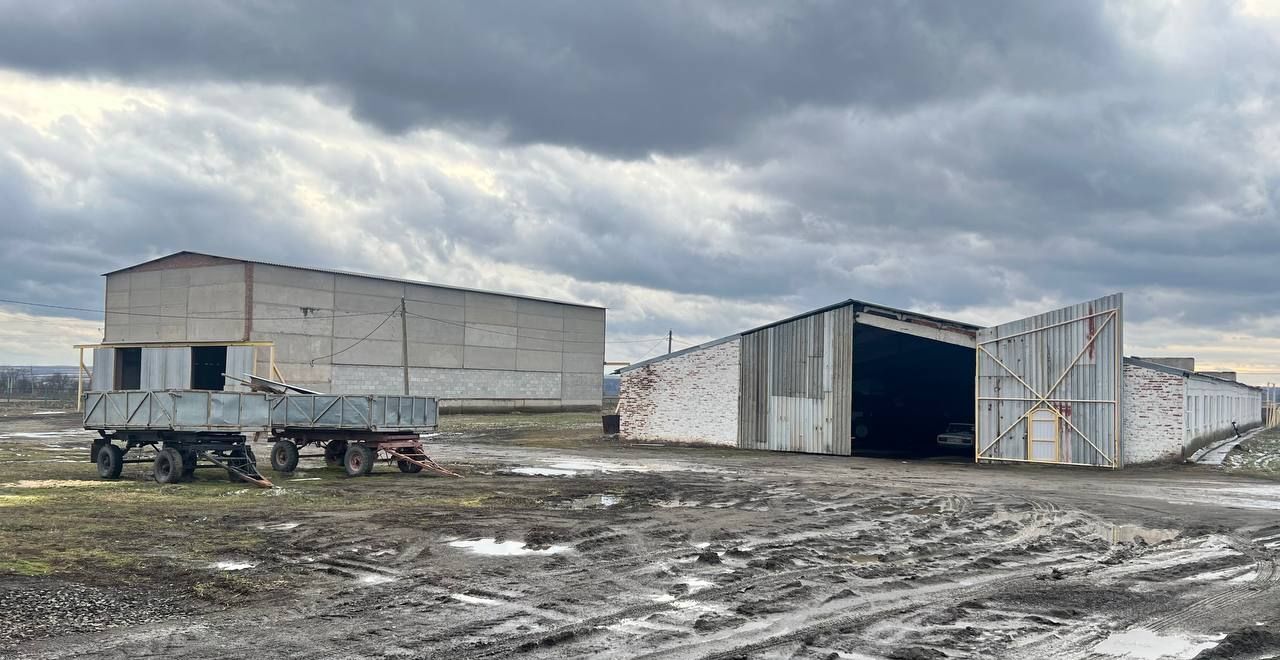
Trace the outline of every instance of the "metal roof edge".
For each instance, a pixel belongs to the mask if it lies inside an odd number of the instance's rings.
[[[925,320],[939,324],[948,324],[965,330],[978,331],[984,327],[976,325],[929,315],[912,311],[850,298],[842,301],[804,312],[741,332],[743,336],[788,323],[797,320],[847,306],[856,306],[858,312],[869,312],[888,317],[909,317]]]
[[[735,334],[706,342],[652,358],[617,369],[611,373],[619,374],[685,354],[719,345],[740,338],[743,334]]]
[[[304,266],[218,255],[200,252],[183,250],[101,274],[105,277],[176,256],[186,254],[223,259],[231,261],[337,275],[341,275],[439,288],[472,293],[481,293],[534,301],[586,308],[607,310],[607,307],[534,296],[450,285],[343,270]]]
[[[1134,357],[1125,356],[1124,363],[1166,373],[1182,376],[1186,378],[1197,378],[1203,380],[1220,382],[1262,392],[1263,388],[1198,372],[1180,369]]]

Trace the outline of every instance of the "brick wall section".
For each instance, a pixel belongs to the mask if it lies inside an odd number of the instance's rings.
[[[628,439],[737,446],[738,424],[739,364],[740,340],[735,339],[663,360],[622,373],[618,407],[622,436]]]
[[[1184,407],[1186,387],[1185,377],[1126,363],[1123,370],[1123,461],[1126,465],[1181,460],[1183,456],[1185,413]]]

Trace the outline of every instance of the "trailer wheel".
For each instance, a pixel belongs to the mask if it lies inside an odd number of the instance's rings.
[[[414,473],[419,473],[423,469],[421,465],[402,459],[397,459],[397,465],[401,472],[413,474]]]
[[[194,474],[199,456],[195,451],[180,452],[183,462],[182,478],[185,480],[194,480]]]
[[[297,447],[292,440],[282,439],[273,444],[271,455],[271,463],[273,470],[280,472],[293,472],[297,467],[299,460],[299,455]]]
[[[165,448],[157,454],[154,465],[154,476],[157,483],[168,484],[176,483],[181,480],[185,470],[184,462],[181,454],[175,448]]]
[[[117,446],[110,444],[105,444],[99,451],[97,458],[98,474],[105,479],[115,479],[119,477],[122,471],[123,465],[123,451]]]
[[[355,444],[348,447],[345,457],[345,471],[348,476],[361,476],[369,474],[372,470],[374,459],[373,451],[368,446],[360,444]]]
[[[326,464],[331,466],[344,467],[345,456],[348,450],[348,443],[344,440],[331,440],[325,446],[324,451]]]

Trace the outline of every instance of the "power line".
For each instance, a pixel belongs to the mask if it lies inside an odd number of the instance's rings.
[[[389,320],[396,315],[399,309],[393,309],[382,321],[367,334],[364,337],[343,349],[327,355],[310,359],[311,366],[314,366],[315,360],[321,360],[335,356],[353,348],[371,337],[375,333]]]

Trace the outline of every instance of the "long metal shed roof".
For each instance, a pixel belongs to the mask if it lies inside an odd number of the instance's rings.
[[[645,360],[618,369],[613,373],[621,373],[685,354],[707,348],[774,327],[812,316],[849,306],[857,307],[856,311],[874,314],[888,318],[909,319],[919,322],[923,321],[942,327],[948,327],[970,334],[975,334],[982,326],[932,316],[897,308],[871,303],[850,298],[845,300],[801,313],[776,321],[717,339]]]
[[[595,309],[607,309],[602,306],[579,303],[527,295],[433,283],[358,272],[288,264],[274,262],[223,256],[184,250],[105,273],[102,276],[107,276],[137,269],[182,256],[190,256],[201,257],[228,262],[258,264],[269,266],[329,274],[341,275],[422,286],[427,286],[464,292],[479,293],[572,306]]]

